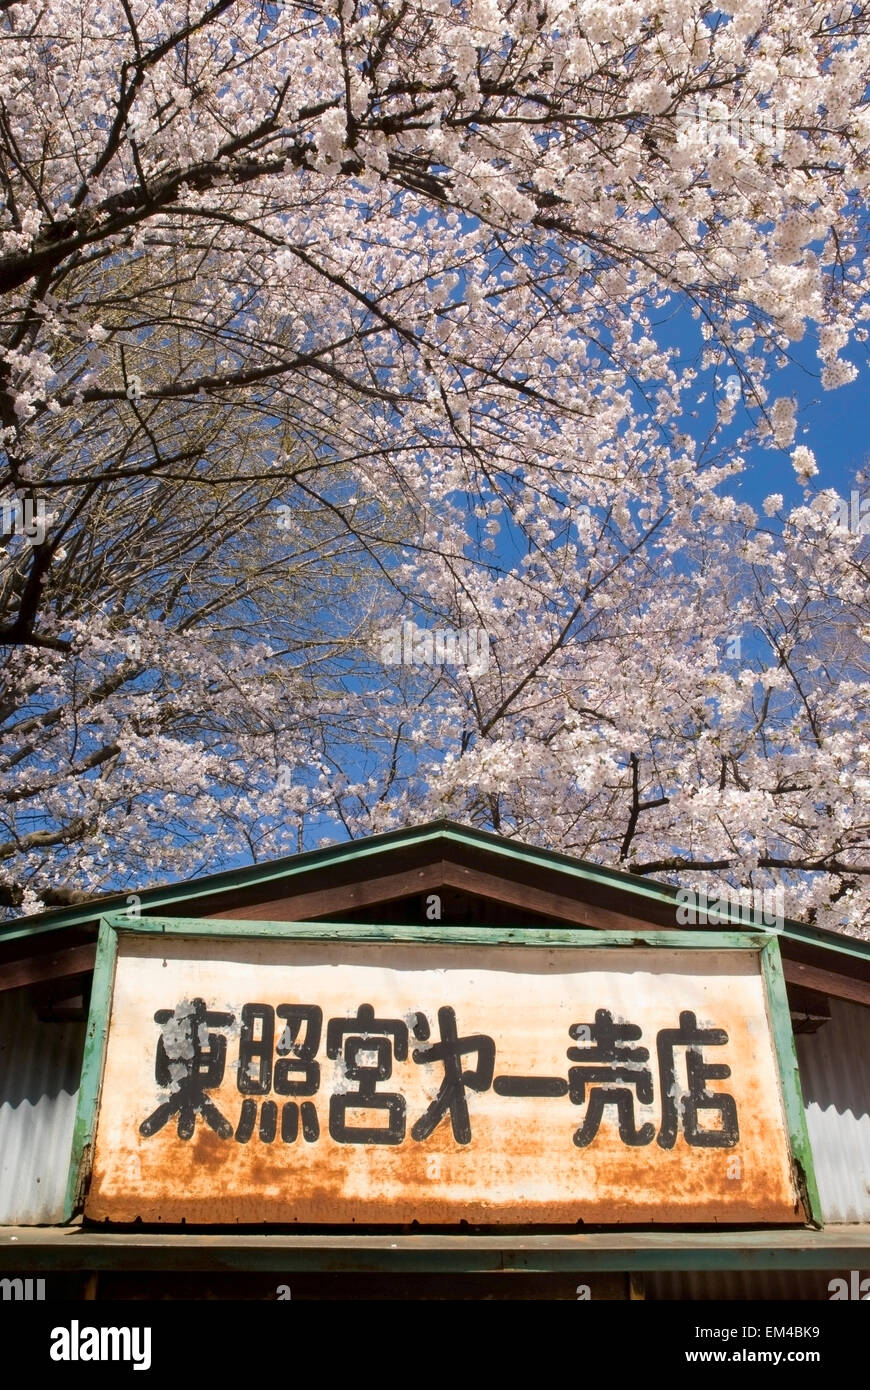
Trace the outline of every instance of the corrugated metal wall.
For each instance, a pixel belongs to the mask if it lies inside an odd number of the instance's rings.
[[[85,1034],[85,1023],[40,1023],[24,989],[0,993],[0,1225],[58,1223],[62,1217]]]
[[[796,1044],[810,1140],[825,1221],[844,1223],[870,1222],[870,1008],[831,998],[831,1019],[815,1034],[797,1035]]]

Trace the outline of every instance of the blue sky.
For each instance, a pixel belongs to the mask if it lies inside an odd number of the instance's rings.
[[[807,370],[793,364],[776,372],[771,397],[782,395],[797,397],[798,402],[796,444],[803,444],[814,451],[819,472],[812,482],[816,489],[834,488],[847,499],[855,481],[855,474],[870,458],[870,399],[866,378],[866,347],[862,344],[852,344],[841,354],[859,368],[859,376],[855,381],[832,391],[824,390],[818,377],[820,365],[814,354],[814,338],[808,334],[805,342],[793,346],[792,353]],[[769,492],[783,492],[786,506],[800,502],[803,492],[791,466],[790,449],[755,449],[750,456],[750,466],[734,487],[735,493],[757,507]]]

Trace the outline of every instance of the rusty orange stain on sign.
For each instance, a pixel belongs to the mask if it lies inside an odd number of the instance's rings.
[[[471,1224],[795,1222],[806,1219],[796,1188],[759,959],[749,951],[634,948],[628,961],[608,949],[220,940],[121,938],[86,1215],[97,1220],[200,1223]]]

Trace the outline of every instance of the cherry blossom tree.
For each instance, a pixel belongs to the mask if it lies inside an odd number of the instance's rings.
[[[6,901],[25,908],[124,880],[193,871],[231,859],[445,814],[645,874],[788,888],[789,910],[862,932],[870,919],[866,738],[866,548],[862,533],[838,524],[837,498],[812,483],[817,462],[796,440],[796,401],[777,384],[795,344],[809,335],[825,390],[853,381],[868,316],[865,197],[870,139],[868,7],[803,0],[450,0],[312,4],[0,0],[0,420],[4,491],[20,522],[8,529],[3,593]],[[757,449],[769,449],[772,494],[760,515],[734,499],[732,484]],[[432,631],[486,634],[485,663],[438,662]],[[775,485],[783,468],[805,484],[804,504],[786,513]],[[50,521],[28,537],[22,519],[41,504]],[[411,620],[423,631],[395,652],[396,631]]]

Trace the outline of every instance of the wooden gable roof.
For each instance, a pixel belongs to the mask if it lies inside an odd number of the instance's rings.
[[[644,929],[678,927],[676,888],[445,820],[377,835],[282,859],[138,892],[137,910],[143,914],[234,920],[374,922],[389,924],[424,923],[434,917],[446,923],[622,929],[643,934]],[[99,915],[129,908],[129,893],[102,896],[91,901],[7,923],[0,927],[0,990],[62,980],[77,981],[92,969]],[[870,1007],[870,943],[787,920],[780,933],[786,977],[792,987],[846,998]],[[748,929],[738,916],[726,913],[710,926]]]

